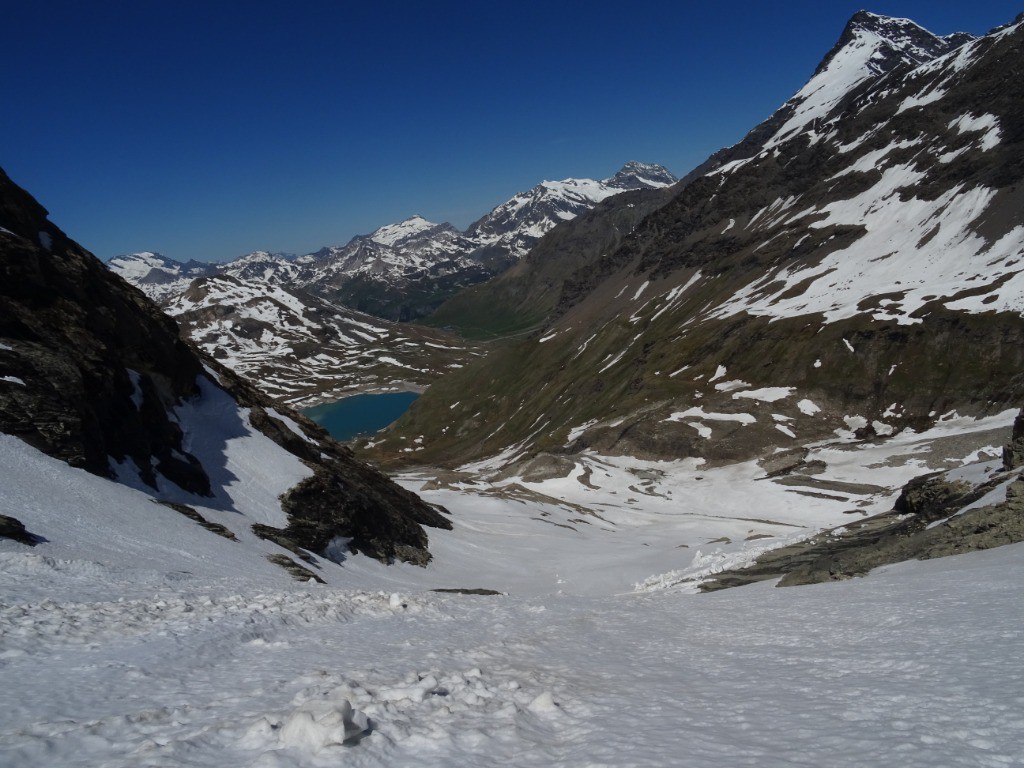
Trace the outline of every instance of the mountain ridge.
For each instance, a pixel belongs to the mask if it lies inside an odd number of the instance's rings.
[[[535,334],[436,384],[395,427],[395,434],[422,438],[426,448],[416,459],[453,465],[495,454],[521,459],[542,451],[574,454],[587,449],[653,458],[692,456],[711,462],[734,461],[841,432],[870,438],[926,426],[947,412],[982,414],[1016,405],[1024,394],[1020,356],[1022,289],[1013,266],[1022,246],[1017,187],[1021,174],[1019,86],[1012,74],[1023,49],[1019,25],[954,48],[916,67],[902,63],[850,88],[820,120],[787,137],[779,124],[756,127],[740,153],[676,187],[672,198],[636,222],[613,251],[588,251],[581,269],[555,289],[558,301]],[[464,420],[459,430],[443,432],[434,418],[457,401],[444,417]],[[472,379],[474,396],[463,396]]]
[[[337,303],[390,320],[407,321],[428,315],[449,295],[500,272],[522,258],[549,229],[586,211],[602,200],[629,190],[663,188],[675,183],[675,177],[661,166],[631,161],[606,180],[576,179],[545,181],[499,205],[461,231],[449,223],[433,223],[416,214],[400,222],[383,225],[367,235],[357,235],[343,246],[326,246],[313,253],[295,257],[256,251],[231,261],[186,270],[184,265],[165,258],[159,263],[149,253],[120,255],[110,261],[111,268],[161,302],[187,287],[186,279],[226,273],[249,280],[258,275],[249,262],[260,261],[266,282],[298,288]]]

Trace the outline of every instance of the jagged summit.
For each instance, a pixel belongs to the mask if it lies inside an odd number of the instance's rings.
[[[976,38],[965,33],[958,33],[944,37],[937,36],[910,20],[879,15],[866,11],[859,11],[850,19],[836,44],[825,57],[809,81],[767,123],[771,125],[781,124],[764,146],[771,148],[791,138],[825,116],[856,88],[869,80],[903,66],[916,66],[935,59]]]
[[[889,70],[897,63],[922,64],[976,38],[968,33],[959,32],[944,36],[937,36],[910,19],[885,16],[862,10],[852,16],[836,45],[825,58],[815,74],[829,68],[834,58],[851,45],[857,48],[867,45],[871,47],[872,56],[864,63],[873,74],[880,74]]]
[[[621,189],[658,188],[669,186],[679,181],[673,174],[661,165],[629,161],[613,176],[603,181],[608,186]]]

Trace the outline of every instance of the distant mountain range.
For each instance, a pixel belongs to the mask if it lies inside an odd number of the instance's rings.
[[[544,182],[493,209],[462,232],[449,223],[434,224],[419,216],[381,227],[368,235],[357,236],[343,246],[331,246],[303,256],[256,252],[226,263],[177,262],[155,253],[145,252],[114,257],[109,263],[111,269],[163,304],[184,291],[191,279],[222,275],[300,290],[355,310],[393,321],[406,321],[424,317],[457,291],[490,278],[520,260],[550,229],[593,208],[599,202],[627,190],[665,188],[677,179],[662,166],[630,162],[607,180],[571,179]]]

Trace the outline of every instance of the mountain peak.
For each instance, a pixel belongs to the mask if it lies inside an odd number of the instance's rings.
[[[679,181],[673,174],[664,167],[658,164],[643,163],[636,161],[629,161],[613,176],[603,181],[608,186],[625,189],[650,188],[659,188],[669,186]]]
[[[906,63],[913,65],[925,63],[975,38],[967,33],[959,32],[943,37],[937,36],[910,19],[881,15],[861,9],[851,17],[838,41],[816,70],[815,75],[835,69],[837,63],[844,63],[846,59],[856,59],[872,74],[881,74],[894,68],[897,64]],[[869,54],[862,62],[857,52]]]
[[[884,16],[863,10],[852,16],[837,42],[821,62],[809,81],[789,101],[779,113],[788,112],[788,117],[764,147],[770,148],[784,142],[826,115],[849,94],[864,82],[903,66],[917,66],[941,56],[975,38],[965,33],[958,33],[944,37],[938,37],[909,19]]]
[[[369,239],[382,245],[392,246],[428,231],[441,226],[426,219],[418,214],[414,215],[398,223],[385,225],[372,232]]]

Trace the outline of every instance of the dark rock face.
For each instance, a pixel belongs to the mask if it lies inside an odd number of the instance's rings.
[[[101,476],[112,477],[112,462],[133,461],[142,480],[156,490],[158,475],[199,497],[212,495],[211,474],[188,449],[189,440],[173,411],[174,407],[201,394],[199,383],[203,377],[228,393],[240,409],[247,409],[251,426],[303,461],[315,474],[284,496],[283,507],[290,519],[289,534],[297,545],[319,552],[336,536],[352,539],[352,546],[380,559],[402,559],[424,564],[430,557],[422,524],[450,528],[450,523],[430,506],[362,463],[311,421],[276,404],[226,368],[202,356],[179,338],[177,325],[139,291],[124,282],[47,220],[46,210],[0,171],[0,432],[16,435],[45,453]],[[302,437],[268,412],[275,408],[287,414],[304,432]],[[189,515],[187,506],[178,505],[178,511]]]
[[[1024,409],[1015,417],[1011,442],[1004,447],[1003,452],[1003,469],[1009,471],[1015,469],[1024,465]]]
[[[30,546],[34,546],[41,541],[40,537],[34,535],[27,531],[23,523],[16,518],[4,515],[0,515],[0,538],[7,538]]]
[[[5,175],[0,175],[0,225],[8,231],[0,234],[0,340],[0,371],[23,381],[24,385],[0,382],[0,429],[23,439],[47,453],[99,475],[110,476],[109,460],[135,459],[145,481],[152,484],[157,470],[187,490],[206,496],[210,491],[207,473],[182,449],[180,428],[167,416],[168,407],[196,393],[196,378],[203,369],[197,356],[178,338],[177,326],[136,290],[109,274],[100,263],[47,220],[45,210]]]

